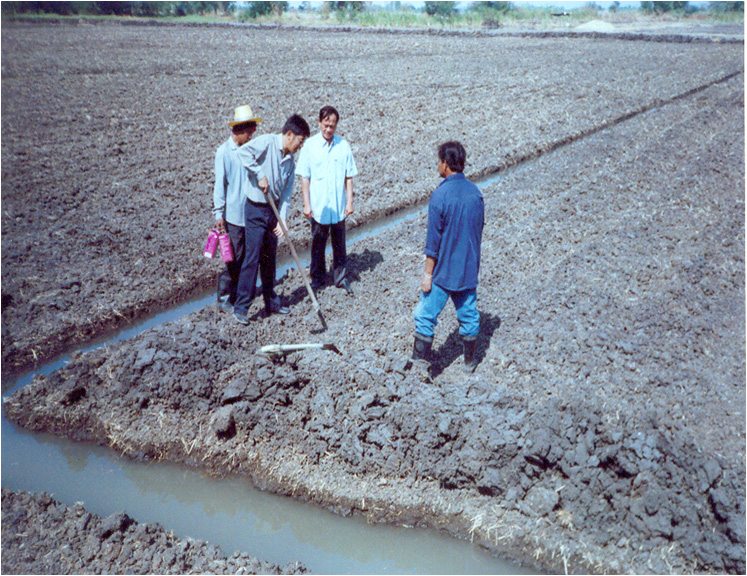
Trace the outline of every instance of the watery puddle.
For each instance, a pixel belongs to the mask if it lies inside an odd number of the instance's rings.
[[[104,516],[123,510],[138,522],[157,522],[179,536],[205,540],[219,546],[227,555],[240,551],[280,565],[300,560],[313,573],[351,574],[529,574],[534,572],[494,558],[475,545],[429,530],[367,524],[364,518],[337,516],[318,507],[253,489],[247,479],[231,475],[218,479],[186,466],[165,462],[140,462],[121,457],[110,449],[44,434],[31,433],[13,425],[3,417],[1,434],[2,466],[2,486],[9,489],[48,493],[69,506],[81,501],[89,511]],[[132,337],[154,326],[174,320],[213,303],[215,297],[212,291],[81,348],[87,350]],[[348,243],[377,234],[386,228],[415,217],[426,206],[417,206],[349,234]],[[70,355],[64,355],[33,371],[3,382],[4,396],[31,381],[36,374],[49,374],[69,361]],[[292,263],[286,263],[278,269],[281,277]],[[498,180],[494,177],[479,183],[484,187]],[[299,255],[305,265],[308,261],[308,253]]]

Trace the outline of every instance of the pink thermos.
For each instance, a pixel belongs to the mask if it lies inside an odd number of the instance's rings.
[[[205,258],[211,258],[214,256],[218,243],[219,239],[219,235],[217,230],[214,229],[209,232],[205,247],[204,254]]]
[[[226,263],[233,261],[233,256],[231,243],[229,234],[220,234],[218,239],[220,247],[220,251],[223,262]]]

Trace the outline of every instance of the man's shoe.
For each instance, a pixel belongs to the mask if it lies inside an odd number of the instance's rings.
[[[248,313],[242,313],[234,312],[234,319],[239,323],[244,325],[248,325],[249,324]]]
[[[346,278],[339,285],[339,287],[344,289],[346,292],[348,296],[354,297],[354,293],[350,284],[349,280]]]
[[[272,314],[281,314],[285,315],[290,313],[290,309],[287,307],[281,305],[281,306],[274,307],[266,311],[268,316]]]
[[[320,290],[325,286],[324,282],[320,282],[318,281],[312,280],[311,285],[312,290],[316,291],[315,292]]]
[[[217,308],[221,311],[228,313],[232,313],[234,308],[232,304],[226,299],[218,299],[216,303]]]

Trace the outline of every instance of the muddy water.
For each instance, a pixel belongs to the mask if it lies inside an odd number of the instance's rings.
[[[428,531],[367,524],[362,518],[343,518],[313,506],[255,490],[241,477],[212,478],[190,468],[169,463],[132,462],[103,447],[74,442],[44,434],[28,434],[2,419],[2,485],[15,490],[46,491],[68,506],[82,501],[90,512],[105,516],[123,509],[139,522],[157,522],[177,535],[202,539],[218,545],[228,555],[238,550],[281,565],[299,560],[315,573],[517,573],[517,567],[493,558],[469,543]]]
[[[46,491],[68,506],[82,501],[89,511],[104,516],[123,510],[140,522],[157,522],[177,535],[202,539],[218,545],[228,555],[238,550],[280,565],[301,560],[314,573],[474,573],[511,574],[532,572],[492,557],[469,542],[457,540],[432,531],[368,524],[362,518],[342,518],[317,507],[254,490],[243,477],[213,478],[193,469],[170,463],[138,462],[120,457],[110,449],[42,434],[30,433],[14,426],[2,417],[2,486],[15,490]],[[154,315],[118,333],[88,344],[85,350],[130,338],[151,327],[176,319],[213,303],[213,290],[170,310]],[[361,227],[348,234],[350,244],[418,214],[425,207],[415,206],[379,222],[374,226]],[[67,354],[34,371],[3,382],[4,396],[30,381],[35,374],[49,374],[70,360]],[[281,277],[294,263],[284,261],[277,271]],[[301,253],[302,264],[308,263],[308,253]]]

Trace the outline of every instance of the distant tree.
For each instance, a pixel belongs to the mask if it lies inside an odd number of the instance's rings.
[[[744,1],[715,1],[708,3],[708,9],[717,12],[744,12]]]
[[[62,1],[57,2],[53,1],[33,1],[29,2],[2,2],[2,9],[3,13],[26,13],[33,12],[38,14],[43,13],[48,14],[67,15],[71,15],[79,13],[78,9],[81,8],[82,2]]]
[[[278,18],[282,16],[282,14],[288,10],[288,1],[273,1],[269,3],[272,5],[272,10]]]
[[[611,12],[617,12],[619,8],[620,2],[618,1],[613,1],[609,7],[608,10]]]
[[[268,1],[253,1],[248,3],[248,7],[245,12],[245,13],[249,18],[254,19],[259,17],[268,15],[273,11],[272,3]]]
[[[94,13],[105,15],[114,15],[118,16],[127,15],[131,15],[132,3],[124,1],[95,1],[92,7]]]
[[[512,3],[508,1],[478,1],[470,5],[469,10],[472,11],[482,12],[487,11],[502,13],[508,13],[512,8]]]
[[[449,18],[456,13],[456,2],[452,1],[426,1],[424,7],[425,11],[428,15],[440,18]]]
[[[174,4],[174,15],[178,17],[183,17],[195,13],[196,9],[195,2],[185,1],[179,1]]]
[[[130,2],[130,14],[135,16],[152,17],[162,16],[170,14],[173,8],[171,2],[143,1],[137,1],[133,2]]]
[[[330,6],[333,11],[360,12],[365,11],[365,6],[364,2],[360,1],[336,1],[334,2],[330,2]]]
[[[660,14],[673,11],[687,11],[689,2],[685,1],[649,1],[645,2],[641,2],[641,8],[642,12]]]

